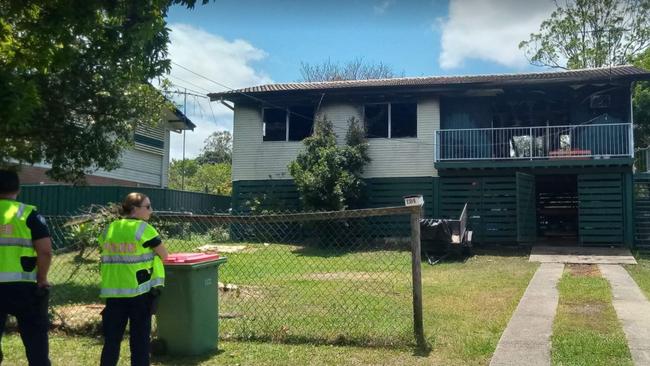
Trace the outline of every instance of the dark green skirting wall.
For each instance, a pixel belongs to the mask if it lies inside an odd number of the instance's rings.
[[[469,226],[474,232],[474,243],[488,245],[517,243],[517,184],[514,170],[494,175],[468,175],[432,177],[374,178],[366,180],[366,199],[363,208],[394,206],[401,206],[405,195],[420,194],[425,197],[424,217],[457,219],[465,203],[469,206]],[[578,175],[579,214],[579,245],[631,245],[634,227],[634,214],[632,202],[632,175],[628,172],[552,172]],[[248,212],[251,202],[269,211],[296,211],[301,209],[298,192],[292,180],[265,180],[261,181],[238,181],[233,183],[233,209],[237,212]],[[373,224],[383,228],[381,232],[390,232],[397,236],[408,235],[409,225],[408,218],[376,218]],[[636,210],[637,221],[640,214]],[[641,233],[637,227],[637,237]]]
[[[233,211],[238,212],[251,212],[251,206],[258,212],[298,211],[301,207],[298,192],[292,180],[261,180],[251,181],[233,181]],[[423,195],[425,201],[424,212],[427,217],[433,217],[437,201],[435,177],[407,177],[403,178],[371,178],[365,180],[366,184],[362,208],[368,208],[394,206],[404,206],[403,196],[408,195],[414,195],[419,194]],[[389,217],[373,218],[368,220],[377,236],[407,236],[410,232],[410,222],[407,216],[403,215],[399,217]]]
[[[447,218],[458,218],[465,203],[468,203],[469,216],[470,216],[468,225],[473,231],[473,240],[479,243],[511,243],[516,241],[516,196],[515,175],[508,176],[456,177],[440,177],[440,204],[441,216]]]
[[[586,174],[578,175],[579,223],[579,240],[581,244],[608,246],[612,244],[619,244],[624,242],[624,234],[626,230],[625,209],[625,188],[624,175],[619,173],[608,174]]]
[[[298,191],[292,180],[243,180],[233,182],[233,209],[242,212],[246,212],[252,207],[258,207],[272,211],[295,211],[301,209]],[[407,177],[403,178],[371,178],[365,180],[366,185],[364,193],[364,201],[363,208],[394,206],[400,206],[404,204],[403,197],[407,195],[420,194],[424,196],[425,204],[425,215],[430,216],[434,214],[434,181],[435,177]]]

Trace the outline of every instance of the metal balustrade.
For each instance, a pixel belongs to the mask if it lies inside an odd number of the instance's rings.
[[[435,161],[484,160],[561,159],[605,159],[617,157],[633,157],[633,140],[631,124],[626,123],[602,124],[522,127],[492,128],[466,129],[448,129],[435,131]]]

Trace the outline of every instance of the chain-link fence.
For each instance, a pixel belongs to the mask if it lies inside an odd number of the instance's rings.
[[[223,339],[387,345],[413,344],[414,325],[413,272],[418,274],[415,287],[419,284],[419,273],[412,265],[411,215],[419,215],[413,207],[390,208],[326,212],[269,214],[245,216],[166,213],[155,215],[151,222],[158,230],[170,252],[216,252],[229,259],[219,270],[219,307],[220,334]],[[53,216],[48,218],[56,249],[50,275],[53,286],[51,293],[51,307],[53,325],[61,329],[86,334],[98,331],[103,306],[98,296],[100,279],[98,248],[94,237],[103,222],[76,220],[70,216]]]

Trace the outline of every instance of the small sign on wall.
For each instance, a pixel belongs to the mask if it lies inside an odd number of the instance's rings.
[[[424,202],[423,196],[421,195],[412,195],[408,196],[404,196],[404,200],[405,206],[423,206]]]

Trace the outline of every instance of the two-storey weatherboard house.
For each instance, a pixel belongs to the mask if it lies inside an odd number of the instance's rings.
[[[424,195],[426,216],[454,218],[468,201],[475,241],[485,244],[540,243],[563,245],[631,245],[633,228],[632,207],[633,140],[632,87],[635,81],[650,79],[650,72],[633,66],[522,74],[428,77],[263,85],[238,90],[209,94],[212,101],[234,102],[233,181],[233,208],[239,209],[254,196],[272,197],[286,208],[298,208],[298,195],[286,167],[303,147],[300,141],[311,133],[314,118],[325,114],[332,122],[342,144],[348,119],[353,116],[365,122],[372,161],[365,169],[369,207],[402,204],[403,195],[420,194]]]

